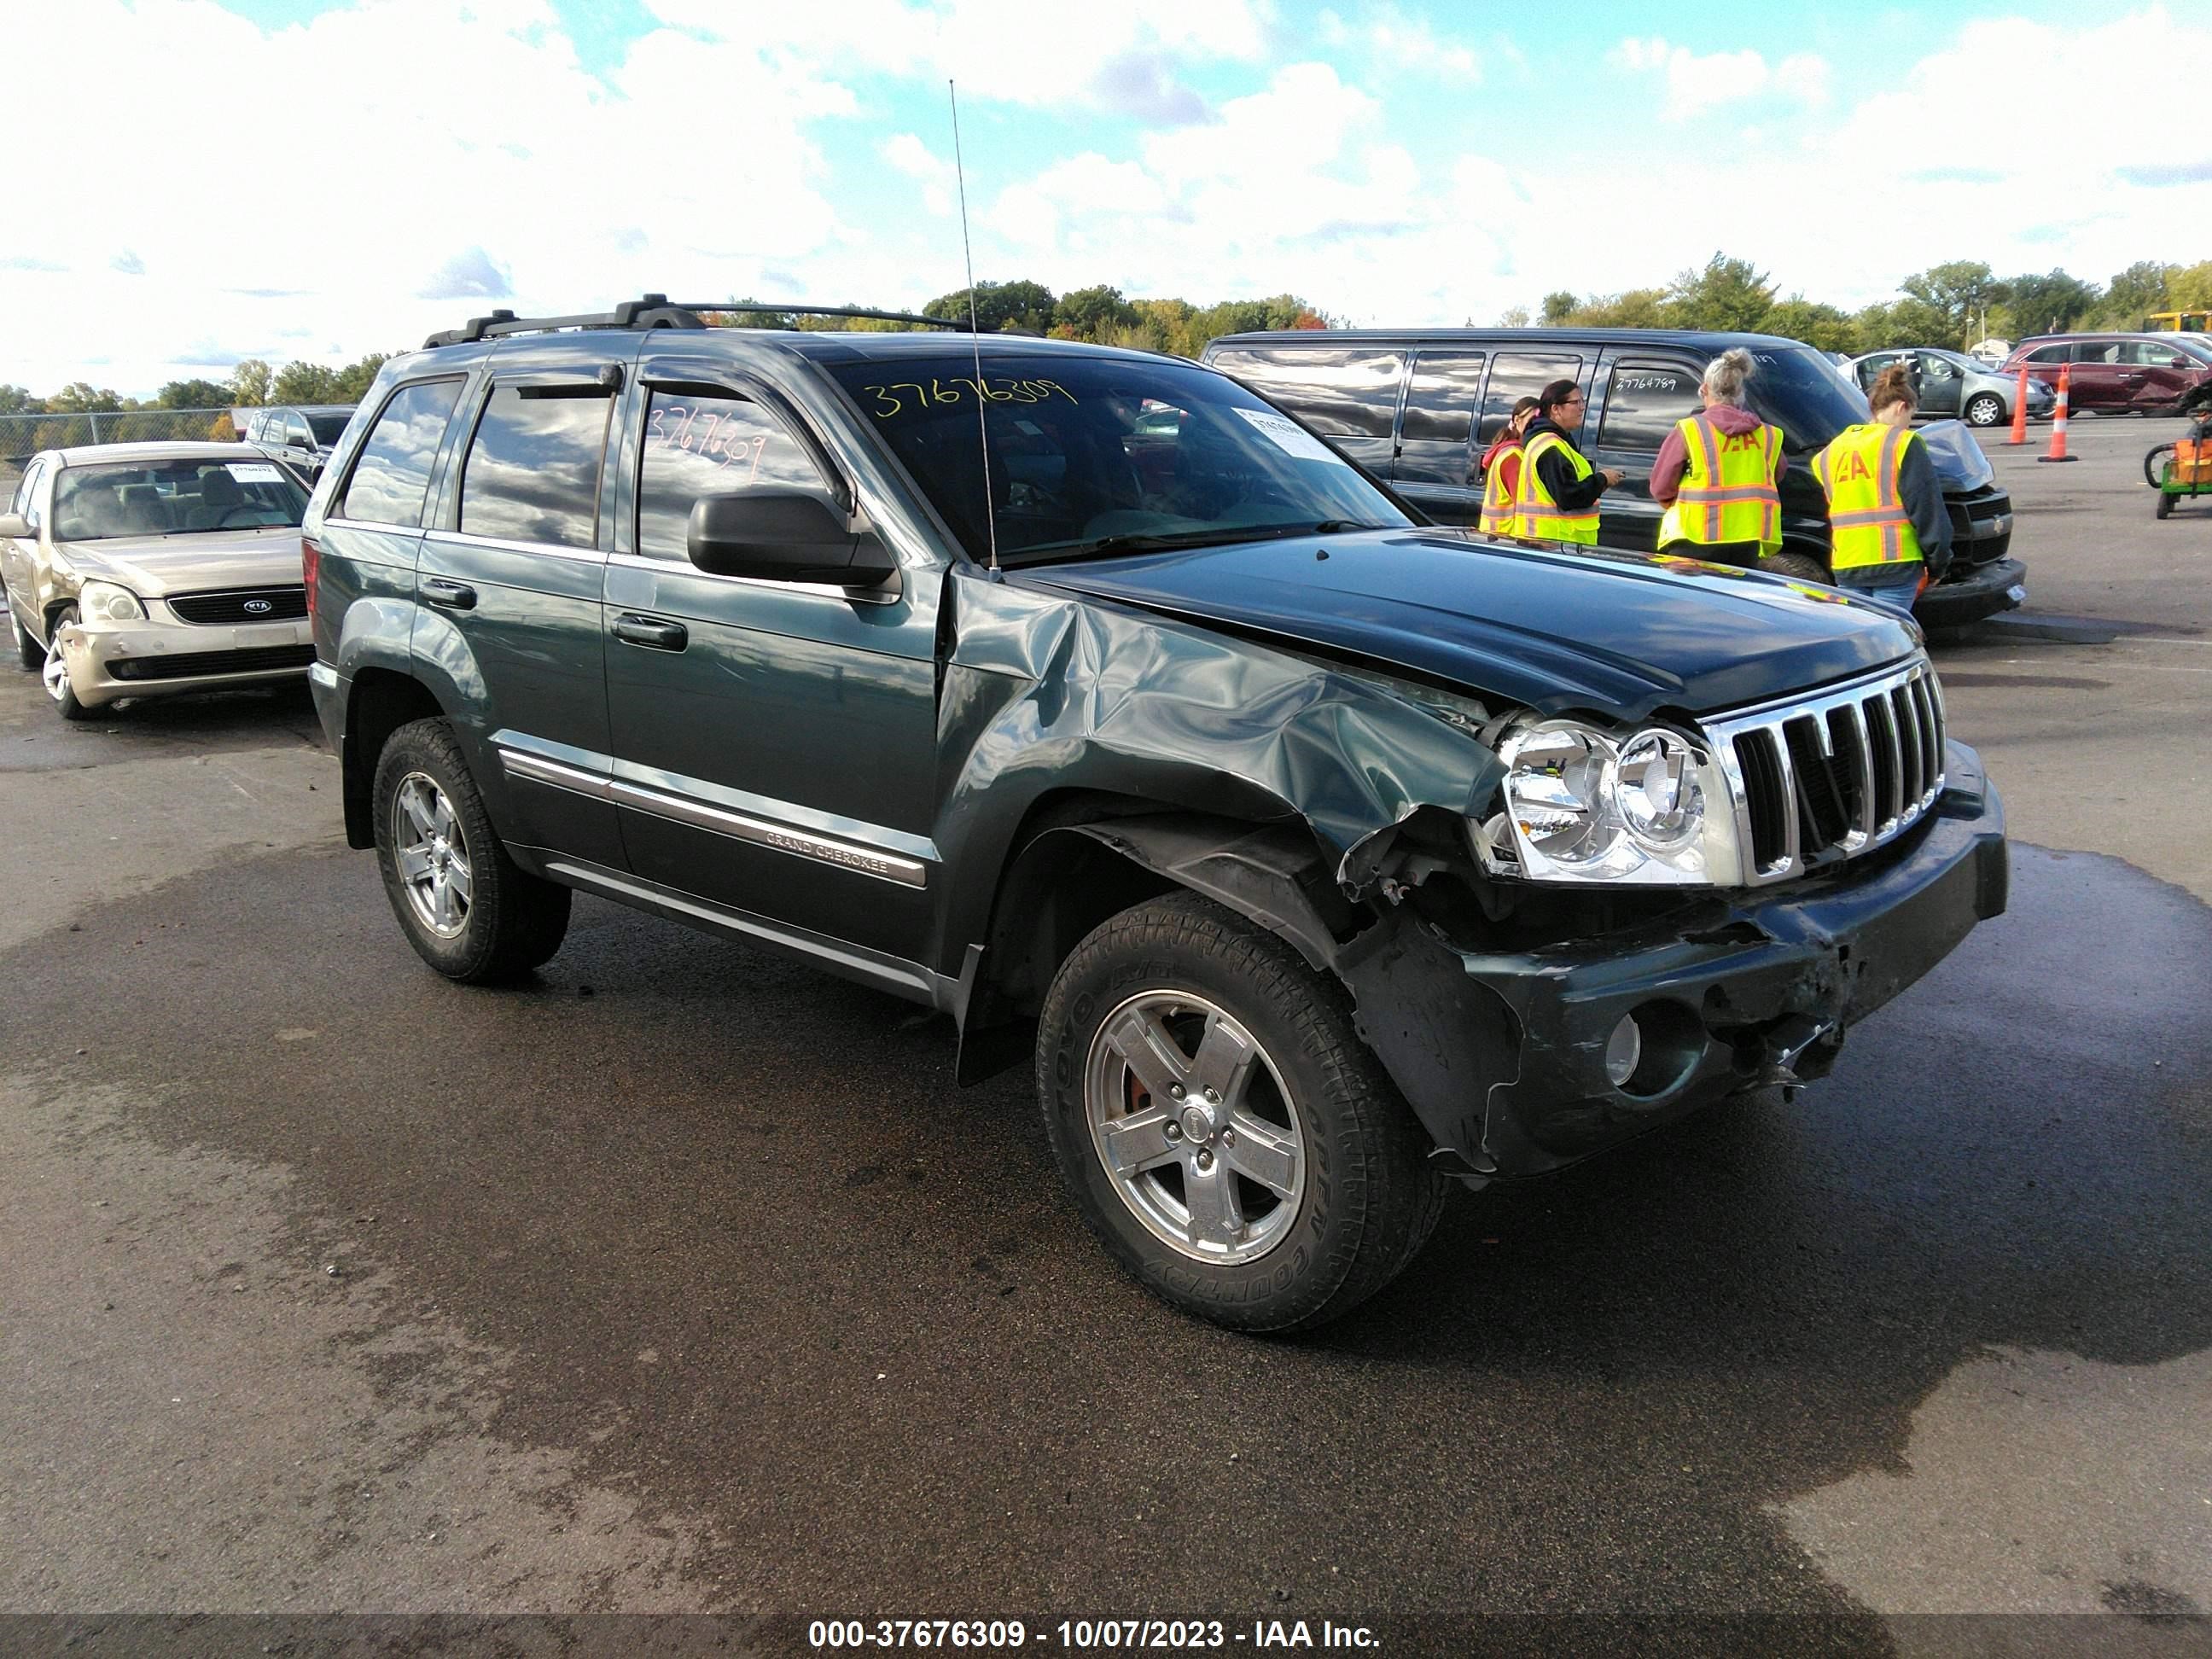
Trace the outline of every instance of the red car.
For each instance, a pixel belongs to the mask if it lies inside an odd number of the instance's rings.
[[[2033,378],[2056,386],[2062,366],[2070,371],[2069,411],[2178,413],[2196,393],[2212,383],[2212,358],[2177,343],[2174,334],[2111,332],[2043,337],[2021,342],[1998,372],[2012,377],[2024,366]]]

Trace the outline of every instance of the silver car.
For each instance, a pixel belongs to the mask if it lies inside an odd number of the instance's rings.
[[[1920,415],[1928,419],[1957,418],[1978,428],[1994,427],[2010,421],[2018,377],[2005,375],[1965,353],[1931,348],[1905,348],[1877,351],[1850,360],[1850,372],[1863,390],[1870,390],[1876,376],[1891,365],[1903,362],[1918,393]],[[2050,386],[2031,377],[2028,382],[2027,412],[2031,418],[2048,418],[2054,411],[2056,398]]]
[[[301,678],[314,653],[301,575],[300,526],[308,496],[301,477],[271,452],[231,443],[125,443],[44,451],[32,459],[0,523],[0,565],[15,645],[23,667],[38,672],[63,718],[76,720],[114,702]]]

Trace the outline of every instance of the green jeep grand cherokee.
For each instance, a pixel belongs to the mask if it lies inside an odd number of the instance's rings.
[[[1536,549],[1433,527],[1307,429],[1224,376],[1186,362],[1029,338],[724,330],[651,295],[600,317],[480,319],[386,366],[323,475],[303,528],[319,711],[343,761],[348,837],[375,850],[400,927],[433,968],[465,983],[523,975],[559,949],[577,888],[823,966],[951,1014],[964,1081],[1032,1056],[1052,1143],[1077,1206],[1112,1253],[1170,1303],[1238,1328],[1287,1330],[1334,1318],[1390,1280],[1427,1237],[1446,1188],[1549,1171],[1725,1096],[1821,1076],[1850,1024],[1915,981],[2006,900],[2002,811],[1972,751],[1946,739],[1941,691],[1909,619],[1819,586],[1634,553]]]

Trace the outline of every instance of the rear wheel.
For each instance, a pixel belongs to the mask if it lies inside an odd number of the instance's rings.
[[[1170,1305],[1231,1328],[1274,1332],[1310,1328],[1342,1316],[1390,1281],[1416,1254],[1437,1221],[1446,1183],[1427,1164],[1428,1141],[1373,1054],[1358,1039],[1348,994],[1276,936],[1193,894],[1157,899],[1108,921],[1083,941],[1054,977],[1039,1026],[1038,1082],[1048,1132],[1064,1178],[1087,1224],[1128,1271]]]
[[[388,738],[379,761],[372,793],[378,858],[390,903],[411,945],[438,972],[463,983],[494,982],[520,976],[550,958],[564,939],[572,902],[569,890],[532,875],[515,865],[494,831],[457,739],[441,718],[404,725]]]
[[[2162,520],[2168,518],[2174,509],[2174,496],[2163,490],[2160,490],[2154,510],[2154,518]]]
[[[1984,392],[1972,397],[1965,405],[1964,418],[1969,425],[1979,428],[1994,427],[2004,420],[2006,412],[2002,399],[1993,393]]]

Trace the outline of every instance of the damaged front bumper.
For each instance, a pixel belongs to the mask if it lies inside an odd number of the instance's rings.
[[[1452,947],[1427,928],[1401,931],[1393,948],[1349,969],[1364,1030],[1443,1151],[1476,1177],[1528,1176],[1555,1169],[1735,1092],[1824,1076],[1848,1027],[1912,984],[2007,903],[2008,866],[2001,805],[1972,750],[1948,745],[1946,791],[1925,823],[1901,842],[1823,877],[1704,904],[1637,930],[1510,955]],[[1620,1036],[1624,1019],[1635,1022],[1634,1039]],[[1635,1055],[1625,1084],[1613,1078]]]
[[[143,699],[289,681],[301,678],[313,658],[312,624],[305,618],[226,626],[170,623],[150,619],[121,623],[76,621],[57,629],[53,643],[62,658],[77,702],[92,708],[125,699]]]

